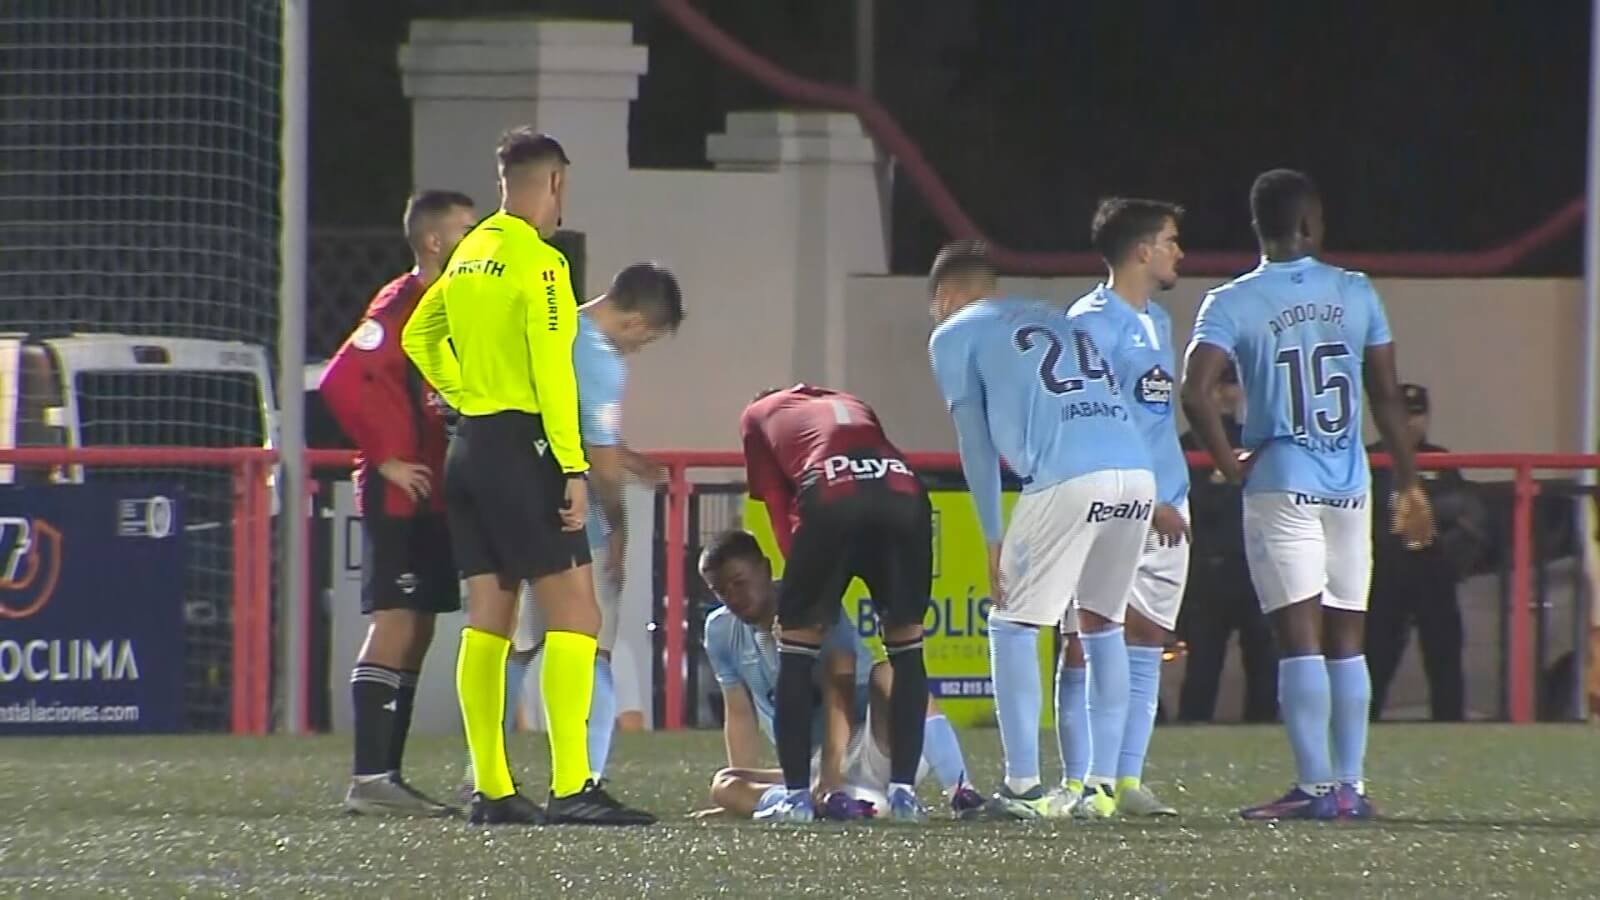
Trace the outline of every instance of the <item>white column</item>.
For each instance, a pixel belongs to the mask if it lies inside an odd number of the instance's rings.
[[[844,290],[848,275],[887,273],[887,257],[875,171],[875,147],[853,114],[829,112],[742,112],[728,115],[725,132],[707,137],[707,155],[719,171],[770,171],[786,177],[786,202],[781,214],[790,218],[795,238],[793,343],[795,378],[842,388],[849,386],[844,336],[848,321]]]
[[[483,210],[499,205],[493,151],[500,132],[527,123],[558,138],[574,162],[567,227],[585,231],[585,212],[621,201],[628,168],[628,106],[637,95],[638,79],[648,68],[646,47],[634,45],[630,23],[476,18],[472,20],[417,20],[412,23],[408,42],[398,49],[403,89],[413,105],[413,172],[416,186],[464,190],[473,196]]]

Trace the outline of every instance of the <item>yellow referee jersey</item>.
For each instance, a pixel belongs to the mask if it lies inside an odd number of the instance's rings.
[[[579,473],[588,469],[580,437],[576,379],[572,360],[578,312],[564,255],[543,240],[529,223],[502,210],[481,221],[458,245],[443,273],[423,295],[404,329],[401,345],[423,376],[462,416],[484,416],[508,410],[540,415],[551,450],[565,473]]]

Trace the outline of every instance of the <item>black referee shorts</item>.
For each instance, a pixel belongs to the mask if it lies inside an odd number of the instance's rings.
[[[882,485],[858,484],[850,492],[826,495],[818,484],[803,488],[799,498],[799,522],[781,580],[778,610],[778,623],[790,627],[824,626],[836,621],[844,592],[853,578],[860,577],[867,587],[881,625],[893,627],[924,621],[932,582],[932,509],[927,493],[896,491]]]
[[[428,514],[411,517],[379,515],[367,514],[362,520],[363,546],[361,609],[367,615],[379,610],[401,609],[430,614],[450,613],[461,609],[460,584],[444,514]],[[372,505],[381,507],[381,496]]]
[[[448,450],[445,469],[446,508],[456,561],[465,577],[494,573],[507,583],[540,578],[591,563],[585,531],[562,531],[560,514],[565,502],[565,477],[549,446],[540,417],[521,412],[503,412],[485,416],[463,416]]]

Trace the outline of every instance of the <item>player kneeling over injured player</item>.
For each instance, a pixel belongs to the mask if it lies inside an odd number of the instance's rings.
[[[699,572],[724,606],[710,613],[704,627],[704,646],[725,700],[724,728],[728,765],[713,776],[710,796],[718,808],[704,812],[750,816],[788,795],[782,770],[757,768],[760,734],[773,741],[778,672],[777,641],[773,634],[778,604],[770,564],[751,533],[735,530],[719,534],[702,552]],[[889,709],[893,672],[889,663],[876,664],[842,606],[822,641],[817,676],[820,701],[813,716],[813,790],[823,818],[857,818],[885,812],[891,779]],[[968,819],[984,805],[984,798],[967,782],[965,762],[954,729],[929,697],[919,781],[930,771],[936,776],[956,816]]]

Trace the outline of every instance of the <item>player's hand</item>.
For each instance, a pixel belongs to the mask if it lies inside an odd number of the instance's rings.
[[[1151,517],[1151,529],[1157,534],[1160,547],[1177,547],[1190,537],[1189,526],[1182,514],[1177,508],[1168,504],[1157,504]]]
[[[569,532],[583,530],[588,510],[587,485],[586,479],[579,477],[570,477],[566,479],[565,494],[565,501],[560,511],[562,530]]]
[[[1430,500],[1421,486],[1415,484],[1391,495],[1391,506],[1392,514],[1391,531],[1402,537],[1408,550],[1420,550],[1432,544],[1436,532]]]
[[[425,465],[407,462],[398,458],[392,458],[379,464],[378,471],[381,476],[404,492],[413,502],[418,502],[429,497],[431,493],[431,470]]]
[[[1001,544],[990,544],[988,550],[988,565],[992,607],[997,608],[1004,608],[1005,597],[1001,574]]]
[[[614,527],[608,536],[608,550],[606,563],[603,574],[610,582],[616,592],[620,594],[624,582],[625,570],[626,542],[626,533],[620,528]]]

